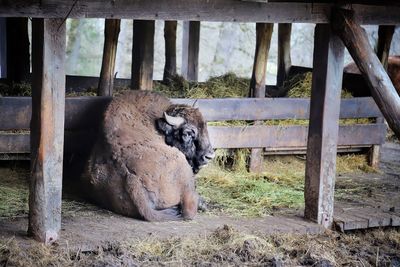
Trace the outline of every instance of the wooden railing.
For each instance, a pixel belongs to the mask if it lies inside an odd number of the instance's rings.
[[[199,108],[207,121],[224,121],[241,120],[245,121],[262,120],[275,120],[296,119],[307,120],[309,116],[309,99],[287,98],[252,99],[248,98],[229,98],[225,99],[173,99],[172,102],[191,105]],[[294,151],[305,150],[307,142],[308,126],[304,125],[263,125],[249,126],[209,126],[210,139],[215,148],[264,148],[268,151]],[[65,136],[65,147],[67,152],[86,149],[91,143],[101,120],[102,114],[110,101],[111,97],[72,97],[66,99]],[[29,131],[31,112],[31,99],[27,97],[1,97],[0,102],[0,153],[29,153],[30,149],[29,140]],[[370,123],[366,124],[342,125],[339,130],[339,141],[338,146],[350,148],[359,147],[368,147],[384,143],[386,132],[386,127],[384,123]],[[370,97],[342,99],[340,114],[340,119],[369,118],[378,118],[382,116],[378,108]]]

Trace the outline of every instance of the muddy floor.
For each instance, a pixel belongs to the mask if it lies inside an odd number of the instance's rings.
[[[28,222],[26,215],[0,219],[0,266],[152,266],[156,265],[167,266],[300,266],[400,266],[400,227],[342,233],[325,231],[317,225],[301,219],[302,210],[276,211],[277,215],[258,218],[233,217],[228,214],[213,215],[209,214],[199,214],[194,221],[183,222],[149,223],[117,215],[88,204],[77,202],[63,216],[60,242],[46,248],[25,236]],[[360,175],[342,175],[337,178],[336,205],[347,203],[386,209],[400,209],[400,145],[391,143],[385,145],[382,151],[380,172]]]

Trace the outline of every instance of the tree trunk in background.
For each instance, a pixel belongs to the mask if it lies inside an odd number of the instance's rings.
[[[28,24],[28,18],[7,18],[7,74],[8,82],[23,82],[28,80],[30,71],[30,54],[29,49]]]
[[[376,51],[377,55],[381,62],[384,68],[387,70],[389,53],[393,35],[395,30],[395,26],[393,25],[381,25],[379,26],[378,35],[377,47]]]
[[[177,21],[165,21],[164,26],[165,49],[165,64],[163,76],[163,82],[167,84],[170,83],[171,79],[177,74],[176,71],[176,39],[177,25]]]
[[[111,96],[113,92],[114,83],[115,63],[118,42],[118,38],[120,30],[120,19],[105,19],[105,37],[103,53],[102,64],[97,94],[100,96]]]
[[[132,89],[147,90],[152,90],[153,80],[154,42],[155,21],[138,20],[134,20],[133,27],[133,42],[132,63],[131,86]]]
[[[292,23],[280,23],[278,27],[278,64],[277,77],[277,81],[276,85],[280,88],[288,77],[291,66],[291,54],[290,56],[291,48],[290,44],[291,40],[291,35]]]
[[[255,53],[252,76],[251,80],[249,93],[250,97],[265,97],[265,87],[266,69],[269,50],[270,48],[271,38],[273,30],[273,23],[256,23],[256,46]],[[258,173],[262,172],[263,166],[263,148],[254,148],[251,152],[249,171]],[[255,122],[256,125],[259,122]]]

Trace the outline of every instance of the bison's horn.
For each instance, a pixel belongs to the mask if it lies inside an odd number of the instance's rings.
[[[168,115],[165,111],[164,113],[164,117],[168,124],[169,124],[173,126],[178,127],[182,125],[185,121],[182,117],[178,117],[178,116],[176,117]]]

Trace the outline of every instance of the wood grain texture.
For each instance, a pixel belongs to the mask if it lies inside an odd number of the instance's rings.
[[[251,120],[262,120],[275,119],[279,120],[288,119],[309,119],[309,99],[281,98],[272,99],[270,98],[260,99],[240,98],[228,98],[226,99],[171,99],[172,102],[178,104],[186,104],[191,106],[198,107],[207,121]],[[92,127],[100,117],[105,108],[111,99],[111,97],[66,97],[65,117],[65,127],[70,130],[77,129],[83,126]],[[31,97],[0,97],[0,130],[29,129],[29,125],[31,116]],[[382,116],[377,106],[371,97],[361,97],[363,98],[342,99],[341,103],[340,118],[374,118]]]
[[[115,67],[116,53],[117,55],[118,38],[120,30],[120,26],[121,20],[117,19],[105,19],[105,26],[104,35],[105,37],[103,49],[103,53],[101,69],[98,87],[97,95],[102,96],[112,96],[114,85]]]
[[[135,20],[133,24],[133,38],[132,61],[131,84],[131,89],[146,90],[152,90],[153,86],[153,76],[154,54],[154,43],[155,21]]]
[[[165,51],[165,63],[163,75],[163,82],[167,84],[168,84],[175,75],[177,75],[176,68],[176,43],[177,25],[177,21],[165,21],[164,24],[164,29]]]
[[[68,0],[50,0],[46,1],[34,0],[15,0],[11,1],[2,1],[0,7],[0,16],[11,17],[30,17],[65,18],[68,13],[70,18],[114,18],[160,20],[208,21],[249,22],[292,23],[300,22],[307,23],[328,23],[330,19],[330,11],[334,4],[320,3],[264,3],[246,2],[234,0],[194,0],[190,1],[182,0],[138,0],[134,1],[126,0],[115,1],[111,0],[104,1],[100,0],[81,0],[76,2]],[[354,4],[350,6],[355,11],[363,24],[400,24],[400,7],[396,5],[375,6],[371,5]]]
[[[193,81],[198,81],[198,74],[200,39],[200,21],[183,21],[182,45],[182,61],[181,74],[186,80]]]
[[[357,21],[353,12],[348,10],[338,9],[334,9],[332,20],[332,28],[340,37],[343,41],[366,81],[370,89],[371,94],[391,128],[399,139],[400,137],[400,98],[395,89],[390,79],[378,58],[371,47],[366,34]]]
[[[289,77],[289,73],[291,66],[291,35],[292,23],[282,23],[278,25],[278,60],[277,81],[276,85],[279,87],[282,86],[284,81]]]
[[[32,90],[33,94],[32,101],[32,111],[30,143],[31,147],[31,175],[29,201],[29,226],[28,231],[36,240],[46,243],[52,243],[58,239],[61,226],[61,199],[64,132],[65,88],[65,57],[66,27],[62,19],[33,19],[32,24],[33,37],[32,44],[32,69],[33,73]]]
[[[330,32],[330,25],[326,24],[317,24],[314,37],[313,73],[310,109],[310,122],[308,135],[305,186],[305,190],[304,194],[305,198],[305,217],[322,225],[326,228],[331,228],[333,221],[333,209],[334,191],[336,168],[336,159],[338,140],[339,121],[340,109],[340,100],[344,59],[344,47],[339,37]]]

